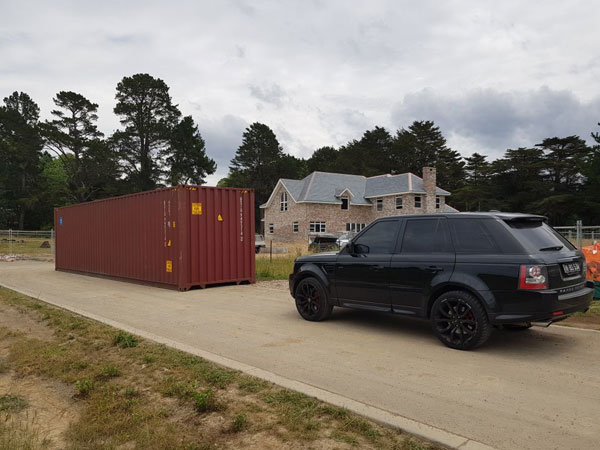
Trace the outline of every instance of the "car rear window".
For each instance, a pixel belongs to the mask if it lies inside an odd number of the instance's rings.
[[[507,223],[513,233],[525,247],[533,251],[539,251],[542,249],[548,249],[562,247],[572,250],[576,248],[565,238],[559,233],[543,221],[508,221]]]
[[[454,236],[456,251],[457,253],[504,254],[521,254],[526,253],[525,249],[503,224],[492,218],[465,218],[450,220],[450,225]]]

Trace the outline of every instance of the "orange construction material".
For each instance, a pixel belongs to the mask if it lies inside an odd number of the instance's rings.
[[[585,255],[587,267],[587,278],[596,282],[600,282],[600,242],[590,246],[586,246],[581,249]]]

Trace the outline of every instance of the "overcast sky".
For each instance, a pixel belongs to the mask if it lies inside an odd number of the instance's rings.
[[[108,135],[120,125],[113,113],[115,86],[123,76],[145,71],[166,81],[183,114],[192,115],[207,143],[207,152],[219,165],[217,174],[208,180],[211,185],[227,173],[228,165],[247,125],[258,120],[272,127],[287,152],[307,158],[316,147],[343,144],[378,124],[393,131],[417,120],[435,120],[452,146],[466,156],[477,150],[495,159],[507,148],[532,145],[547,137],[577,134],[589,140],[590,131],[600,131],[600,8],[596,1],[373,1],[277,0],[163,1],[0,1],[0,97],[17,90],[28,92],[41,107],[43,118],[48,118],[55,92],[73,89],[99,104],[100,129]]]

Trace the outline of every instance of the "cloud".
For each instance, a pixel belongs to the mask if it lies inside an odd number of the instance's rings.
[[[453,146],[466,153],[477,150],[496,155],[508,147],[530,145],[549,135],[579,134],[586,137],[597,128],[600,67],[598,12],[595,2],[580,2],[575,9],[568,1],[548,0],[541,9],[536,3],[510,0],[491,4],[477,0],[423,0],[417,3],[407,0],[374,0],[367,6],[358,0],[252,1],[199,2],[183,0],[176,4],[149,0],[83,2],[74,0],[36,1],[27,2],[3,1],[0,17],[0,99],[17,89],[29,93],[40,105],[42,118],[49,118],[53,96],[60,90],[75,90],[99,104],[99,127],[107,135],[120,126],[113,112],[116,85],[122,77],[144,72],[165,80],[184,115],[192,115],[207,142],[207,153],[219,162],[219,172],[226,169],[248,123],[263,122],[275,130],[285,150],[297,156],[309,156],[314,149],[327,145],[342,145],[378,124],[392,130],[418,119],[435,119]]]
[[[227,115],[217,119],[207,119],[199,121],[198,125],[202,136],[205,141],[207,154],[217,162],[217,172],[208,179],[214,184],[221,178],[225,177],[229,170],[230,161],[234,156],[236,151],[242,142],[242,136],[245,129],[248,125],[246,121],[239,117],[231,115]]]
[[[578,99],[572,92],[564,90],[553,90],[547,87],[529,91],[501,91],[494,89],[474,89],[459,95],[450,95],[429,90],[408,94],[392,109],[392,121],[406,128],[413,120],[433,120],[449,139],[450,144],[458,144],[461,148],[455,148],[465,154],[476,151],[498,156],[508,148],[516,148],[520,146],[532,146],[547,137],[577,135],[591,142],[590,133],[595,130],[600,119],[600,96],[584,101]]]
[[[262,87],[257,85],[250,85],[249,87],[251,95],[256,98],[266,103],[269,103],[277,107],[281,107],[286,96],[285,91],[278,84],[274,83],[269,86]]]

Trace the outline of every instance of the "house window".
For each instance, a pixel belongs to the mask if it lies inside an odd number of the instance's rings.
[[[354,231],[358,232],[365,228],[367,224],[363,223],[346,223],[346,231]]]
[[[415,196],[414,199],[414,204],[415,208],[421,208],[422,204],[421,203],[421,196]]]
[[[439,209],[440,208],[441,200],[439,196],[436,196],[436,209]]]
[[[280,211],[287,211],[288,209],[288,199],[287,192],[283,192],[281,193],[280,204]]]
[[[403,198],[399,196],[395,198],[396,208],[396,210],[401,210],[403,207]]]
[[[271,223],[269,225],[269,234],[273,234],[274,232],[274,225],[275,224]]]
[[[341,201],[342,202],[341,207],[342,210],[348,210],[349,208],[349,199],[347,198],[342,198]]]
[[[310,222],[309,225],[309,231],[312,233],[322,233],[326,232],[326,223],[324,222]]]
[[[383,200],[382,198],[378,198],[376,201],[376,210],[379,211],[383,211]]]
[[[292,227],[293,225],[293,231],[294,233],[298,233],[299,231],[299,226],[298,222],[293,222]]]

